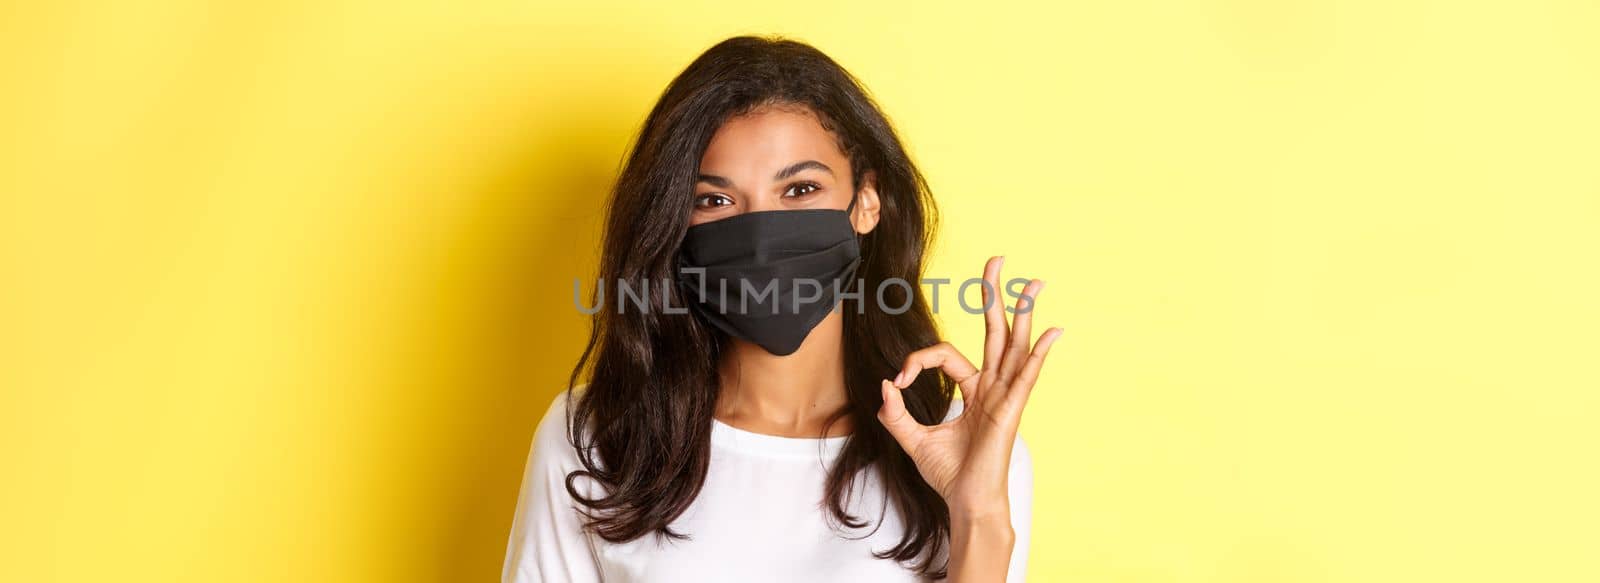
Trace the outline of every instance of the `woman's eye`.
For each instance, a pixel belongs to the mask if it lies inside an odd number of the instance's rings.
[[[817,191],[821,189],[820,185],[808,182],[792,184],[783,196],[789,197],[795,197],[807,195]]]
[[[707,194],[696,197],[693,205],[698,209],[705,209],[716,208],[726,206],[733,204],[732,200],[725,196],[720,194]]]

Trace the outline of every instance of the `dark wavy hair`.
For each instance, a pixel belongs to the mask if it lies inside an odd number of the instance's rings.
[[[860,240],[862,259],[857,274],[869,299],[886,279],[920,282],[925,251],[934,234],[938,215],[926,183],[882,112],[852,75],[818,49],[793,40],[742,36],[724,40],[704,52],[670,83],[645,121],[615,184],[608,209],[599,282],[675,282],[680,248],[688,227],[699,162],[712,135],[727,119],[772,105],[808,108],[834,136],[851,163],[853,188],[858,194],[866,173],[874,174],[882,221]],[[647,310],[596,311],[587,345],[569,380],[574,387],[587,372],[588,387],[571,398],[568,432],[584,468],[567,476],[566,489],[585,509],[588,528],[610,543],[626,542],[653,533],[681,539],[669,526],[697,497],[708,468],[713,411],[718,391],[717,361],[728,339],[695,315],[667,314],[664,308],[689,305],[679,290],[669,286],[649,296]],[[839,525],[863,529],[870,521],[847,512],[851,491],[865,472],[878,472],[890,506],[896,509],[907,527],[897,545],[876,555],[909,564],[924,576],[943,578],[950,526],[949,508],[875,417],[882,404],[879,380],[893,376],[910,352],[939,342],[936,326],[919,286],[890,285],[882,302],[861,301],[860,312],[844,305],[843,347],[848,403],[829,423],[848,417],[855,428],[828,472],[826,508]],[[941,373],[918,377],[904,395],[908,411],[923,424],[940,422],[950,406],[953,383]],[[603,492],[590,498],[577,488],[580,478],[598,482]],[[911,307],[899,315],[886,313],[879,305],[901,306]]]

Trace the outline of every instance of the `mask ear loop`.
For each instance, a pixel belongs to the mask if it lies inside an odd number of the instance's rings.
[[[861,195],[860,189],[857,189],[857,191],[853,192],[851,199],[844,211],[846,214],[847,220],[851,223],[853,232],[855,231],[854,226],[853,209],[855,206]],[[855,234],[858,245],[864,236],[863,233],[856,232]]]
[[[846,208],[844,209],[847,219],[852,225],[852,232],[855,231],[854,227],[853,210],[860,196],[859,188],[856,192],[852,193],[852,197]],[[858,245],[863,237],[862,233],[856,232],[855,234]]]
[[[852,194],[852,197],[845,210],[847,220],[852,224],[852,231],[855,236],[858,249],[862,249],[861,244],[865,234],[854,232],[854,223],[852,211],[857,201],[860,197],[860,191],[858,190]],[[858,278],[857,280],[864,288],[866,283]],[[863,255],[856,260],[859,262],[865,260]]]

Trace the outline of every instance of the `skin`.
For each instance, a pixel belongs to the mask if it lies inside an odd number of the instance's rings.
[[[911,457],[925,480],[945,499],[951,510],[950,580],[957,583],[1004,581],[1015,537],[1010,521],[1007,479],[1011,453],[1023,409],[1052,343],[1061,332],[1051,327],[1030,347],[1032,310],[1017,313],[1009,323],[1002,303],[985,291],[986,338],[981,369],[945,342],[909,354],[896,378],[882,381],[884,404],[877,417]],[[691,224],[710,222],[749,212],[819,208],[846,209],[854,192],[858,198],[850,218],[857,233],[869,233],[879,222],[880,201],[870,172],[858,189],[851,181],[851,168],[835,137],[805,108],[772,106],[729,120],[714,134],[701,160]],[[814,437],[826,429],[834,436],[852,432],[847,419],[827,427],[827,418],[846,404],[842,347],[843,316],[837,309],[814,328],[795,353],[779,358],[754,344],[736,338],[718,365],[722,384],[714,416],[723,422],[749,431],[791,437]],[[901,393],[923,370],[939,369],[957,382],[966,406],[959,417],[935,426],[923,426],[907,413]],[[985,265],[984,278],[998,291],[1003,258],[994,257]],[[1017,303],[1035,302],[1045,283],[1035,279],[1027,285]]]

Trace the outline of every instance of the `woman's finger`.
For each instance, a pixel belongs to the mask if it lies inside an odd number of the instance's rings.
[[[964,399],[973,399],[976,395],[978,369],[952,345],[947,342],[941,342],[932,346],[912,352],[905,359],[902,369],[892,382],[895,387],[903,389],[909,386],[923,370],[939,368],[948,376],[956,381]]]
[[[1022,367],[1027,356],[1031,338],[1031,322],[1037,298],[1046,283],[1041,280],[1033,279],[1025,286],[1017,300],[1006,350],[998,372],[998,378],[1004,382],[1014,377]]]
[[[1012,406],[1019,416],[1036,382],[1045,359],[1051,347],[1063,331],[1059,328],[1049,328],[1039,339],[1025,361],[1021,369],[1011,383],[1011,387],[1004,400]]]
[[[890,381],[885,380],[880,383],[884,403],[878,413],[878,418],[892,436],[908,454],[914,453],[925,427],[915,420],[906,409],[900,389],[895,387]]]
[[[999,369],[1003,353],[1007,343],[1009,330],[1005,316],[1004,303],[1000,298],[1000,275],[1004,260],[1002,255],[990,259],[986,265],[983,278],[986,283],[984,290],[986,330],[982,368],[984,378],[992,378]]]

